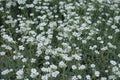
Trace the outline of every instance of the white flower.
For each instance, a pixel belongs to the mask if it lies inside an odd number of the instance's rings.
[[[4,52],[0,52],[0,55],[3,56],[7,53]]]
[[[35,63],[36,61],[36,59],[32,58],[31,59],[31,63]]]
[[[115,31],[116,33],[120,32],[120,29],[115,29]]]
[[[61,72],[57,71],[54,71],[56,72],[52,72],[52,77],[57,77],[57,75]]]
[[[27,40],[27,42],[34,42],[34,38],[32,37],[28,37]]]
[[[100,41],[101,44],[105,43],[103,42],[105,41]]]
[[[120,54],[118,54],[119,59],[120,58]]]
[[[107,80],[107,78],[105,77],[101,77],[101,79],[99,80]]]
[[[85,44],[88,42],[86,40],[82,40],[82,43]]]
[[[116,80],[116,76],[114,75],[109,75],[108,78],[110,80]]]
[[[77,80],[79,79],[75,76],[72,76],[72,80]]]
[[[114,45],[113,45],[109,42],[107,43],[110,48],[112,48],[116,49],[118,48]]]
[[[41,71],[46,72],[52,72],[51,68],[47,67],[49,68],[42,67],[41,70]]]
[[[35,68],[32,68],[31,71],[30,77],[33,78],[37,77],[39,74]]]
[[[102,0],[96,0],[100,3],[102,3],[104,1]]]
[[[0,11],[3,11],[5,9],[2,7],[0,7]]]
[[[99,71],[95,71],[95,76],[98,77],[100,76],[100,72]]]
[[[86,79],[89,80],[91,80],[91,76],[90,75],[86,75]]]
[[[12,48],[8,45],[4,45],[0,46],[8,50],[12,50]]]
[[[27,0],[17,0],[18,4],[25,4]]]
[[[97,54],[99,54],[101,53],[97,50],[93,51]]]
[[[36,4],[38,4],[36,3],[40,0],[33,0],[33,3]]]
[[[26,80],[30,80],[27,78],[23,79]]]
[[[66,61],[70,61],[74,58],[70,57],[66,56],[68,55],[63,55],[62,58]]]
[[[81,60],[81,58],[78,54],[75,54],[71,56],[73,57],[77,60]]]
[[[44,80],[48,80],[48,76],[46,75],[44,75],[40,77],[42,78],[40,79]]]
[[[59,62],[59,67],[62,68],[67,67],[67,65],[62,61]]]
[[[19,50],[24,50],[24,48],[22,44],[20,47],[19,45]]]
[[[116,65],[117,64],[116,61],[112,60],[110,60],[110,62],[112,65]]]
[[[48,62],[43,63],[46,65],[49,65],[51,63],[47,61]]]
[[[12,37],[11,37],[6,34],[5,33],[2,37],[8,41],[9,42],[15,43]]]
[[[17,76],[15,77],[18,79],[23,79],[23,75],[24,73],[23,69],[19,69],[16,73]]]
[[[40,49],[35,52],[37,53],[36,56],[39,57],[42,53],[42,51]]]
[[[91,64],[91,66],[90,64],[91,68],[95,68],[95,64]]]
[[[94,48],[91,46],[89,46],[89,49],[93,50]]]
[[[116,66],[112,68],[112,71],[115,73],[119,71],[119,68]]]
[[[52,29],[53,28],[58,25],[57,24],[56,22],[50,22],[49,25]]]
[[[85,69],[87,67],[84,65],[80,65],[78,69],[81,70]]]
[[[78,68],[77,67],[76,65],[72,65],[72,69],[74,70]]]
[[[29,8],[33,8],[34,6],[34,4],[26,4],[26,7]]]
[[[81,75],[77,75],[78,79],[82,79],[82,76]]]
[[[93,48],[96,49],[97,47],[97,45],[93,45]]]
[[[105,70],[106,73],[108,73],[108,70]]]
[[[111,26],[112,29],[116,29],[118,27],[114,25]]]
[[[22,62],[27,62],[27,60],[28,59],[24,58],[23,57]]]
[[[120,21],[120,16],[115,16],[114,19],[118,24],[119,19]]]
[[[44,30],[44,26],[47,24],[44,22],[42,23],[41,23],[36,27],[40,30]]]
[[[102,47],[101,49],[102,51],[106,51],[108,49],[107,45],[106,47]]]
[[[51,70],[52,69],[55,69],[56,71],[57,67],[57,66],[52,64],[53,65],[50,65]]]
[[[45,60],[49,60],[51,58],[49,56],[45,56]]]
[[[112,36],[108,36],[109,39],[112,39],[114,37]]]
[[[13,69],[7,69],[3,71],[2,70],[1,75],[5,75],[13,71]]]

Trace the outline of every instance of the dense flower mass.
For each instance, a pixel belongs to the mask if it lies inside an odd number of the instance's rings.
[[[0,80],[120,80],[120,0],[0,0]]]

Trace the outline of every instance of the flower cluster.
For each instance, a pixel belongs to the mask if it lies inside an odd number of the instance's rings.
[[[119,80],[120,78],[120,0],[0,0],[0,80]]]

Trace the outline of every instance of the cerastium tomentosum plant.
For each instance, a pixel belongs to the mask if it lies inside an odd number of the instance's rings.
[[[120,78],[120,0],[0,0],[0,80],[119,80]]]

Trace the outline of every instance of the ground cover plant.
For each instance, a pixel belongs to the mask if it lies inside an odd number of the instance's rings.
[[[120,0],[0,0],[0,80],[120,80]]]

